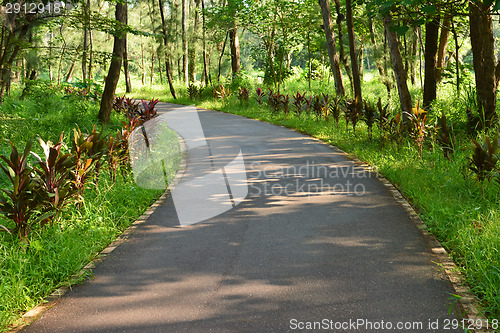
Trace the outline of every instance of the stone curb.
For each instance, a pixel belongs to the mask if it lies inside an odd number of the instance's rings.
[[[95,258],[88,263],[77,273],[72,277],[67,286],[63,286],[57,289],[44,300],[44,303],[37,306],[27,312],[14,324],[5,332],[10,333],[14,333],[18,332],[35,321],[47,310],[56,305],[61,298],[70,290],[72,285],[77,283],[81,278],[88,279],[88,276],[92,276],[92,270],[97,264],[101,262],[119,246],[125,242],[133,233],[136,229],[147,221],[150,216],[154,213],[156,209],[164,203],[170,195],[170,191],[180,182],[187,168],[188,160],[187,147],[183,138],[177,134],[181,148],[182,159],[178,170],[175,177],[164,193],[135,221],[111,243],[104,249],[95,256]]]

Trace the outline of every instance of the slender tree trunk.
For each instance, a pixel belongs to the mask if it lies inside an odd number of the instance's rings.
[[[92,29],[89,21],[89,34],[88,32],[89,40],[89,51],[88,49],[89,55],[88,70],[87,77],[88,75],[88,80],[91,80],[92,78],[93,59],[93,38]]]
[[[90,0],[87,0],[86,4],[84,6],[84,21],[85,19],[84,26],[83,48],[82,59],[82,78],[84,82],[88,77],[87,76],[87,60],[88,56],[89,40],[89,35],[90,27],[89,29],[90,21]]]
[[[188,11],[188,7],[187,0],[182,0],[182,53],[183,51],[182,60],[182,66],[183,78],[185,85],[188,85],[189,80],[188,73],[188,36],[187,27]]]
[[[362,111],[362,94],[361,85],[360,72],[357,59],[354,30],[354,26],[352,10],[352,4],[351,0],[346,0],[346,18],[348,30],[348,34],[350,53],[352,72],[353,76],[354,94],[354,100],[356,109],[359,115]]]
[[[437,80],[436,82],[436,58],[438,45],[439,27],[439,17],[435,17],[432,21],[426,24],[426,30],[424,62],[425,66],[424,68],[425,72],[424,82],[423,101],[423,106],[425,109],[429,108],[431,102],[436,99]]]
[[[343,65],[349,80],[351,91],[354,92],[354,86],[351,68],[347,60],[347,57],[345,53],[343,37],[342,22],[345,18],[341,11],[341,7],[340,0],[335,0],[335,4],[337,16],[336,22],[337,24],[337,35],[339,47],[339,59]]]
[[[167,79],[169,86],[170,91],[174,99],[176,99],[176,95],[173,83],[171,72],[170,61],[170,57],[168,53],[168,36],[166,27],[165,20],[163,5],[162,0],[157,0],[159,1],[160,13],[161,18],[163,35],[163,39],[165,50],[165,67]]]
[[[380,76],[383,83],[386,87],[388,93],[390,96],[392,85],[392,81],[389,79],[385,62],[385,51],[381,50],[376,38],[375,37],[373,20],[369,17],[369,25],[370,37],[373,47],[373,49],[375,64],[378,70]]]
[[[222,48],[221,54],[219,58],[218,67],[218,72],[217,81],[220,82],[221,70],[222,59],[224,54],[225,49],[228,36],[228,33],[226,33],[226,35]]]
[[[144,44],[141,44],[141,66],[142,72],[141,79],[142,85],[145,85],[146,76],[145,61],[144,48]]]
[[[454,38],[455,44],[455,58],[456,82],[457,96],[459,96],[460,92],[460,78],[459,57],[459,52],[458,35],[457,31],[456,31],[453,18],[451,20],[451,27]]]
[[[469,1],[470,21],[470,35],[473,57],[473,61],[477,94],[477,99],[480,113],[484,118],[486,126],[491,128],[496,118],[496,90],[497,86],[496,69],[496,64],[494,50],[494,39],[492,19],[490,12],[491,6],[482,1]]]
[[[205,85],[209,86],[209,76],[208,71],[209,73],[207,61],[206,38],[206,30],[205,13],[205,9],[204,0],[201,0],[202,13],[203,31],[203,67],[204,73]]]
[[[319,0],[322,12],[323,21],[325,34],[326,35],[327,45],[330,63],[333,72],[336,90],[336,94],[339,96],[345,96],[345,90],[343,82],[342,73],[340,69],[340,64],[338,56],[336,50],[335,41],[335,37],[332,28],[332,20],[329,2],[329,0]]]
[[[123,57],[123,66],[125,78],[126,88],[126,93],[130,93],[132,92],[132,88],[130,75],[129,68],[128,55],[127,36],[125,36],[124,50]],[[125,24],[128,24],[128,11],[127,11],[125,19]]]
[[[399,46],[399,42],[395,31],[391,31],[392,19],[390,12],[384,18],[384,25],[386,33],[388,45],[390,50],[394,73],[396,78],[396,82],[398,90],[401,106],[403,119],[404,123],[406,123],[408,116],[412,109],[412,105],[411,96],[407,84],[407,79],[406,74],[404,70],[403,61],[400,51]]]
[[[99,111],[98,118],[101,122],[105,124],[109,122],[113,104],[115,91],[119,78],[126,38],[123,34],[119,35],[117,33],[114,37],[113,55],[106,80]],[[127,5],[123,3],[119,2],[117,4],[116,2],[115,17],[117,21],[124,24],[127,11]]]
[[[76,65],[77,59],[77,55],[75,55],[69,69],[65,78],[66,83],[67,82],[71,82],[73,73]],[[77,52],[78,54],[78,51]]]
[[[196,66],[197,44],[199,33],[200,20],[199,16],[200,4],[201,0],[195,0],[194,11],[194,25],[193,30],[191,34],[189,49],[189,81],[193,83],[196,79]]]
[[[238,74],[238,73],[240,69],[240,50],[239,41],[236,23],[235,23],[233,28],[229,31],[230,46],[231,52],[231,67],[233,76]]]
[[[228,3],[231,13],[232,25],[229,31],[229,35],[231,55],[231,65],[232,73],[233,77],[237,75],[240,69],[240,50],[238,34],[238,28],[236,14],[235,5],[234,0],[229,0]]]
[[[49,69],[49,80],[52,81],[53,81],[53,77],[52,62],[52,57],[53,39],[53,34],[52,30],[50,30],[49,35],[49,59],[48,63]]]
[[[150,80],[150,84],[153,85],[154,74],[154,70],[155,62],[156,57],[154,53],[152,53],[151,58],[151,63]]]
[[[449,14],[443,20],[439,41],[436,67],[436,80],[439,82],[442,78],[442,73],[446,63],[445,60],[446,51],[449,37],[451,21]]]

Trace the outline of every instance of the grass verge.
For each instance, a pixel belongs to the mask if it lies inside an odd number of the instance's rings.
[[[63,211],[60,223],[33,230],[30,235],[28,244],[5,232],[0,232],[0,331],[6,331],[21,315],[41,302],[57,288],[84,280],[87,276],[81,276],[79,280],[74,280],[73,276],[142,214],[165,191],[140,188],[134,181],[130,173],[120,174],[114,183],[109,172],[101,171],[97,185],[93,184],[84,191],[84,200],[81,204],[73,203]],[[65,141],[68,146],[72,129],[77,126],[85,132],[92,129],[92,124],[97,124],[98,102],[78,97],[68,97],[63,95],[60,90],[42,83],[40,87],[34,87],[29,96],[21,102],[15,92],[0,108],[0,139],[7,139],[0,142],[0,154],[10,154],[8,140],[18,147],[24,147],[25,142],[40,137],[44,140],[56,141],[61,132],[65,132]],[[119,116],[113,114],[110,124],[105,126],[104,133],[114,133],[121,125]],[[7,184],[6,180],[0,176],[0,188],[6,188]],[[10,226],[10,221],[0,217],[0,224]],[[173,170],[178,168],[180,161],[169,165]],[[34,148],[41,149],[35,144]]]

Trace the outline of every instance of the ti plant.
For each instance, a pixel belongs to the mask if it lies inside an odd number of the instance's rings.
[[[329,106],[329,111],[330,113],[333,117],[337,128],[338,128],[340,117],[340,116],[342,109],[340,102],[340,100],[336,98],[332,98],[332,101]]]
[[[387,133],[389,127],[390,117],[387,111],[389,104],[386,104],[383,108],[382,105],[381,99],[379,96],[379,99],[377,103],[378,112],[378,116],[376,120],[378,124],[382,145],[384,145],[386,139]]]
[[[223,99],[228,97],[231,95],[231,91],[227,88],[225,88],[223,84],[219,84],[219,85],[215,87],[212,89],[212,93],[215,99]]]
[[[474,139],[472,139],[471,149],[473,150],[473,154],[471,158],[469,158],[468,166],[477,176],[480,181],[489,178],[496,165],[498,161],[498,157],[497,155],[499,148],[499,138],[498,134],[490,141],[489,137],[485,137],[484,142],[478,142]]]
[[[438,124],[437,139],[442,148],[443,152],[445,158],[449,160],[451,155],[452,156],[454,152],[452,138],[452,133],[447,123],[447,119],[444,111],[441,116],[438,120]]]
[[[123,150],[122,139],[123,131],[118,130],[115,137],[110,136],[106,142],[106,160],[108,164],[111,175],[112,181],[115,181],[119,165],[121,164],[124,157],[122,150]]]
[[[279,112],[281,104],[281,94],[278,92],[275,93],[272,89],[269,89],[268,98],[268,104],[272,111],[275,113]]]
[[[22,154],[19,153],[15,146],[11,143],[12,149],[10,156],[0,156],[1,159],[5,162],[6,166],[0,164],[0,168],[12,184],[12,189],[1,189],[0,198],[0,212],[15,223],[15,228],[8,232],[17,234],[21,239],[25,240],[33,226],[37,224],[40,220],[44,220],[52,215],[52,212],[37,216],[39,212],[38,208],[44,204],[43,199],[35,193],[34,184],[31,174],[33,169],[28,165],[28,158],[31,152],[32,142],[28,142]],[[1,229],[6,230],[5,225]]]
[[[189,97],[191,100],[195,100],[197,98],[201,98],[203,88],[199,87],[193,83],[190,83],[187,90],[188,92]]]
[[[403,137],[403,123],[401,115],[401,113],[400,112],[395,115],[391,117],[388,123],[388,132],[391,142],[396,143],[398,150],[402,143]]]
[[[376,111],[375,107],[371,104],[364,100],[363,119],[366,124],[368,128],[368,135],[370,140],[372,140],[372,131],[373,125],[375,121],[376,115]]]
[[[288,93],[287,95],[280,95],[280,99],[283,106],[283,110],[285,114],[285,115],[289,113],[289,103],[290,101]]]
[[[139,103],[132,99],[124,97],[119,97],[115,98],[113,105],[113,109],[119,113],[124,113],[125,117],[128,119],[133,119],[137,117],[138,117],[139,111]]]
[[[293,101],[292,103],[294,107],[295,112],[298,114],[302,113],[303,109],[303,105],[305,102],[305,93],[301,95],[299,91],[296,91],[298,92],[294,95],[292,95]]]
[[[49,141],[46,142],[39,138],[40,145],[43,149],[44,154],[43,158],[33,152],[32,153],[35,157],[37,161],[34,169],[35,173],[39,176],[36,181],[39,194],[44,198],[44,202],[48,203],[45,212],[54,212],[56,218],[64,206],[71,200],[75,193],[75,189],[72,185],[71,180],[71,173],[74,166],[73,155],[60,153],[63,145],[63,134],[62,132],[58,143],[54,144]],[[52,220],[52,217],[41,222],[43,224]]]
[[[155,108],[159,101],[159,99],[152,99],[149,101],[141,100],[142,105],[142,109],[139,109],[138,115],[143,122],[145,122],[157,116],[157,112]]]
[[[93,131],[90,135],[83,134],[79,128],[75,128],[74,131],[72,145],[74,157],[74,176],[73,183],[81,199],[85,186],[88,180],[92,175],[92,167],[100,160],[103,155],[102,149],[105,145],[105,139],[101,137],[102,133],[97,133],[94,126]],[[94,144],[101,146],[99,147],[93,147]]]
[[[409,121],[408,123],[408,127],[410,134],[413,138],[418,147],[420,152],[420,156],[422,156],[422,153],[425,136],[428,134],[426,122],[427,118],[427,111],[420,108],[420,101],[417,101],[417,105],[413,108],[411,114],[407,113]]]
[[[346,120],[346,128],[348,128],[349,122],[350,121],[352,122],[353,132],[355,134],[356,127],[358,120],[359,116],[358,111],[356,107],[358,103],[357,99],[353,100],[348,100],[345,102],[346,106],[344,109],[345,116]]]
[[[238,99],[239,99],[241,103],[246,102],[244,103],[248,104],[249,96],[249,92],[248,88],[244,87],[239,87]]]
[[[260,87],[259,86],[256,90],[256,101],[257,101],[259,105],[261,105],[263,101],[263,99],[265,96],[265,91],[264,93]]]

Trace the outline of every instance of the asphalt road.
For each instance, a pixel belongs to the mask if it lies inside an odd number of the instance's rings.
[[[94,278],[73,288],[53,307],[23,332],[80,332],[304,332],[316,322],[331,332],[456,332],[443,329],[448,320],[455,318],[455,309],[450,306],[451,285],[434,262],[434,258],[419,231],[377,178],[347,159],[336,149],[290,130],[236,116],[201,109],[198,114],[208,146],[192,146],[189,150],[188,168],[179,186],[218,170],[225,170],[226,186],[208,186],[212,199],[221,198],[223,206],[228,194],[235,207],[201,222],[181,226],[176,209],[195,212],[200,216],[212,214],[196,196],[182,207],[169,198],[130,238],[94,269]],[[224,167],[242,151],[249,186],[238,186],[248,190],[247,198],[236,200],[236,187]],[[162,104],[159,109],[166,111],[174,109],[175,105]],[[201,194],[208,190],[199,182]]]

